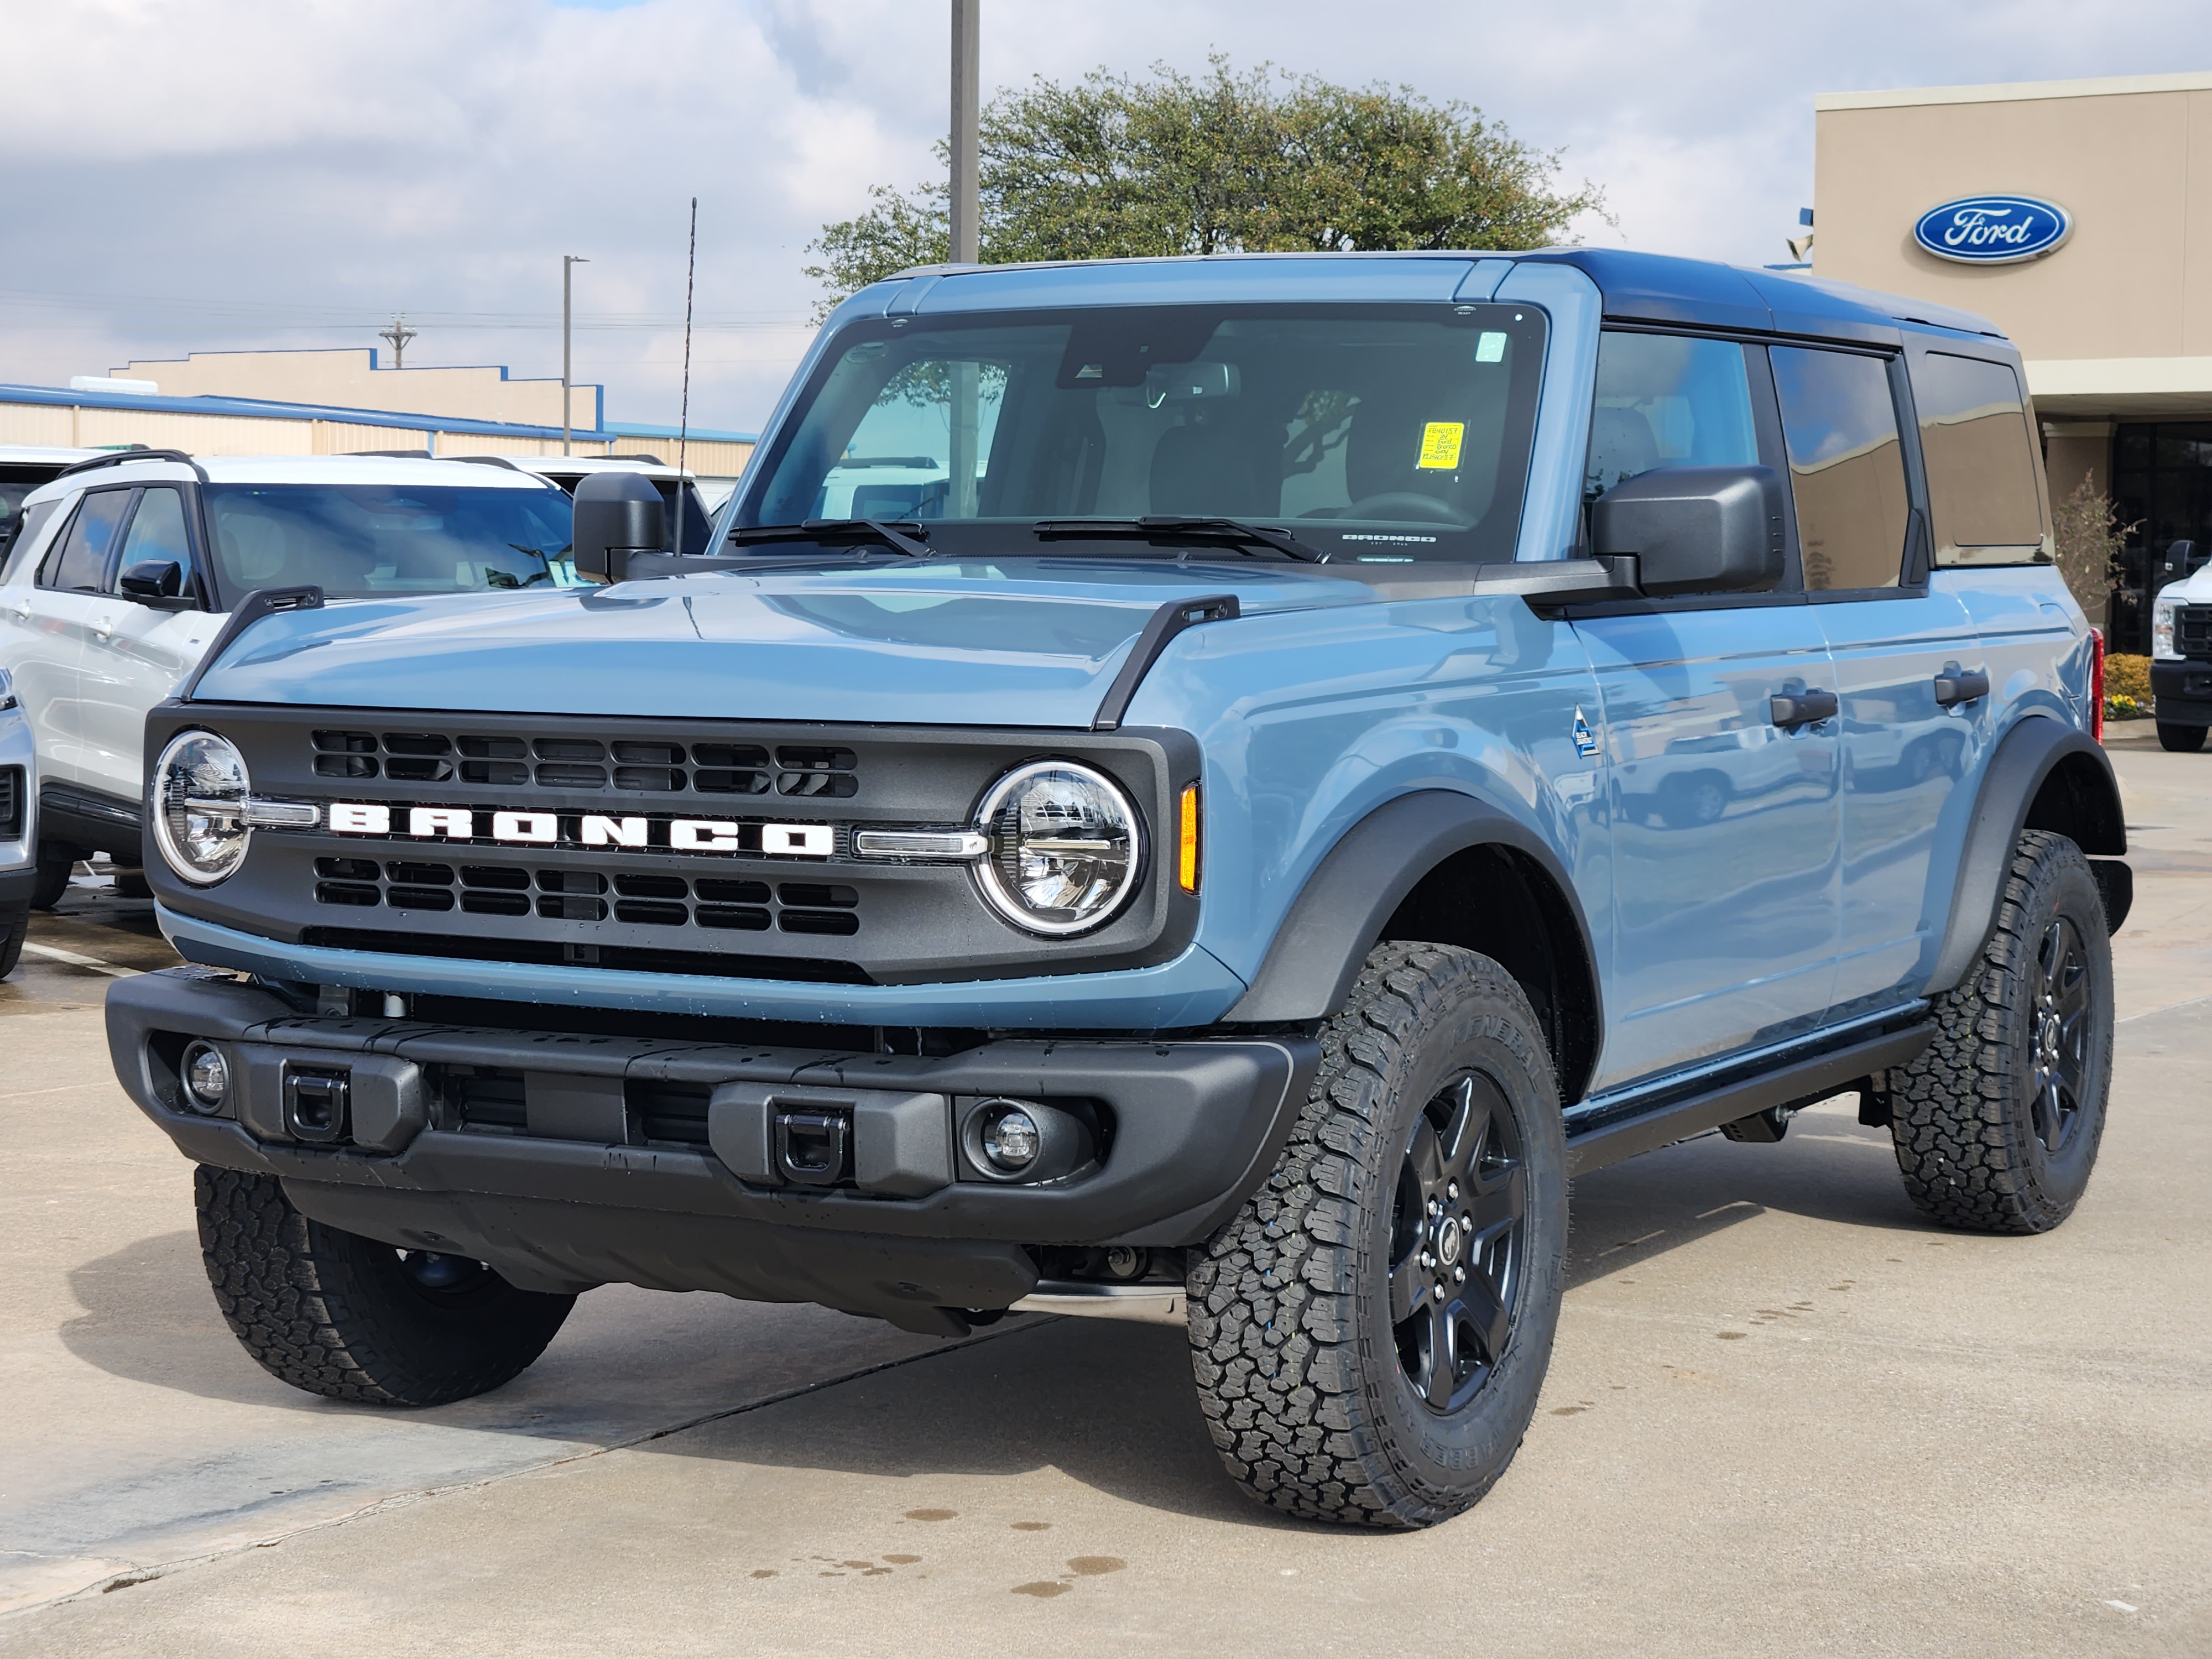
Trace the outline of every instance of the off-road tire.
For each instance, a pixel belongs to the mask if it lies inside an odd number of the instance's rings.
[[[307,1392],[333,1399],[386,1406],[431,1406],[481,1395],[513,1379],[540,1355],[568,1316],[575,1297],[522,1291],[487,1269],[476,1270],[454,1290],[427,1290],[410,1273],[396,1248],[325,1225],[299,1212],[274,1176],[198,1166],[194,1179],[203,1256],[219,1308],[246,1352],[274,1377]]]
[[[2161,748],[2169,751],[2188,753],[2199,752],[2205,747],[2208,728],[2203,726],[2179,724],[2160,720],[2155,722],[2156,732]]]
[[[10,910],[0,911],[0,979],[3,979],[14,971],[18,963],[27,939],[30,910],[27,905]]]
[[[2102,1133],[2109,1094],[2113,1029],[2112,957],[2099,889],[2088,862],[2071,839],[2028,830],[2014,848],[1991,935],[1960,987],[1936,1000],[1936,1038],[1916,1060],[1886,1074],[1892,1134],[1907,1193],[1921,1211],[1946,1225],[1980,1231],[2022,1234],[2049,1231],[2069,1216],[2087,1187]],[[2056,1149],[2047,1147],[2038,1128],[2039,988],[2045,939],[2062,919],[2078,932],[2088,979],[2079,1102]]]
[[[1534,1410],[1557,1324],[1567,1230],[1565,1135],[1552,1063],[1539,1023],[1520,987],[1493,961],[1463,949],[1422,943],[1385,943],[1371,952],[1343,1009],[1323,1028],[1322,1067],[1274,1172],[1206,1245],[1191,1253],[1187,1286],[1189,1334],[1201,1407],[1229,1474],[1260,1502],[1304,1518],[1378,1527],[1424,1527],[1465,1511],[1487,1492],[1510,1463]],[[1389,1284],[1398,1188],[1417,1122],[1443,1081],[1471,1073],[1492,1083],[1517,1137],[1526,1198],[1510,1332],[1473,1398],[1446,1414],[1430,1409],[1405,1370],[1393,1333]]]

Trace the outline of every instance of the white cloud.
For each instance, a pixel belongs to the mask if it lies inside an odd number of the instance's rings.
[[[692,410],[702,424],[750,427],[763,417],[807,337],[804,245],[823,222],[857,210],[871,182],[907,185],[928,174],[946,109],[943,1],[657,0],[609,9],[472,0],[386,0],[373,8],[322,0],[70,0],[10,9],[9,94],[0,103],[10,255],[0,279],[0,379],[51,382],[138,357],[262,344],[365,344],[393,310],[422,328],[418,362],[507,362],[518,374],[557,374],[560,254],[584,253],[577,307],[599,325],[578,331],[579,377],[607,381],[611,410],[642,420],[673,419],[678,386],[685,202],[701,198],[701,257]],[[1325,1],[1123,0],[1111,8],[987,1],[986,86],[1166,62],[1195,72],[1210,48],[1346,82],[1389,81],[1476,105],[1534,145],[1564,149],[1563,176],[1604,185],[1620,226],[1586,225],[1590,240],[1749,262],[1776,259],[1811,188],[1811,96],[1820,90],[2212,68],[2212,13],[2171,0],[2002,0],[1940,8],[1884,0],[1779,7],[1738,0],[1677,5],[1359,7]]]

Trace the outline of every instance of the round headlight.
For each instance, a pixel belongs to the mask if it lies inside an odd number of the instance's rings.
[[[157,761],[153,779],[153,816],[156,842],[165,859],[179,876],[196,884],[211,884],[232,875],[244,858],[251,836],[244,815],[251,783],[243,757],[231,743],[210,732],[184,732],[170,741]]]
[[[976,813],[975,825],[990,841],[990,849],[976,867],[986,898],[1006,918],[1030,932],[1060,936],[1099,926],[1119,909],[1136,885],[1142,860],[1142,829],[1135,809],[1115,783],[1091,769],[1064,761],[1030,763],[1006,775],[988,793]]]

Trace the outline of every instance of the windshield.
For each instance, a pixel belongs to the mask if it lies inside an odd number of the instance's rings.
[[[447,592],[577,584],[573,568],[564,556],[570,544],[572,502],[558,488],[304,484],[270,485],[213,483],[204,489],[215,562],[223,593],[232,598],[254,589],[313,585],[332,596]]]
[[[1543,355],[1544,316],[1534,308],[1485,305],[1249,308],[1121,307],[855,324],[834,342],[735,521],[742,528],[832,518],[921,521],[940,552],[1030,538],[1040,520],[1210,516],[1284,527],[1334,560],[1500,560],[1512,558]]]

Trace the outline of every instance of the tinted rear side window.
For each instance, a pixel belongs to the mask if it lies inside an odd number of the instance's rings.
[[[1587,501],[1641,473],[1668,465],[1757,465],[1759,459],[1741,345],[1728,341],[1609,331],[1601,336],[1584,489]]]
[[[1789,455],[1806,586],[1808,591],[1867,590],[1899,586],[1909,524],[1909,503],[1899,425],[1885,360],[1871,356],[1796,347],[1775,347],[1770,350]]]
[[[55,554],[50,556],[41,577],[41,586],[64,590],[99,592],[105,578],[108,559],[132,492],[126,489],[89,493],[86,497]]]
[[[1938,563],[2017,562],[2032,556],[2041,543],[2043,526],[2027,409],[2014,370],[2010,365],[1930,352],[1912,367]]]

